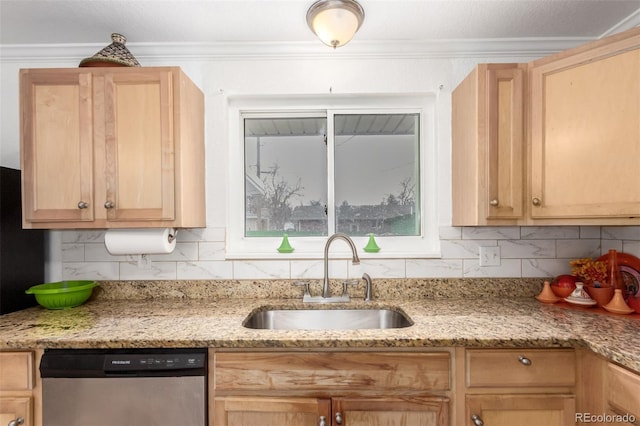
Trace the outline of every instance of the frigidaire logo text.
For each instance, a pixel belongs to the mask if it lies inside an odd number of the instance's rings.
[[[127,365],[131,364],[131,361],[129,360],[112,360],[112,365],[114,364],[123,365]]]

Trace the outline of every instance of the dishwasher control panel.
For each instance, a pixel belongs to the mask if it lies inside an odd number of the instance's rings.
[[[135,377],[152,377],[205,376],[207,369],[207,349],[173,349],[169,348],[151,349],[133,349],[48,349],[44,352],[40,366],[41,377],[45,378],[116,377],[124,376]]]
[[[104,371],[155,370],[169,370],[198,369],[204,367],[205,359],[205,354],[192,354],[106,354],[104,360]]]

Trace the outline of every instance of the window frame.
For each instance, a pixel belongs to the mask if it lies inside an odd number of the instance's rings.
[[[327,178],[328,190],[327,207],[331,213],[328,218],[329,236],[335,224],[334,175],[333,116],[337,114],[419,114],[419,126],[420,214],[421,230],[418,236],[375,236],[381,250],[377,253],[368,253],[362,250],[369,238],[365,236],[351,237],[359,250],[359,256],[364,259],[375,258],[427,258],[440,256],[437,217],[437,165],[435,97],[430,94],[386,95],[331,95],[323,96],[240,96],[227,98],[229,160],[228,164],[227,223],[225,258],[230,259],[322,259],[327,236],[309,237],[290,237],[289,242],[295,250],[291,253],[279,253],[277,249],[283,237],[245,237],[245,196],[244,117],[327,116]],[[347,244],[339,244],[331,249],[331,258],[343,258],[351,256]]]

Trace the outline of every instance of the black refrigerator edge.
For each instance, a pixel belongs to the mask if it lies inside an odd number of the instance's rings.
[[[30,287],[44,282],[45,254],[45,230],[22,230],[21,191],[21,171],[5,167],[0,167],[0,311],[0,315],[20,310],[37,304],[33,295],[28,295],[24,292]]]

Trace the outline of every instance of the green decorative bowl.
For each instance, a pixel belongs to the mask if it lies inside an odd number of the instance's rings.
[[[36,301],[42,306],[48,309],[66,309],[81,305],[92,295],[93,288],[99,285],[96,281],[80,280],[78,281],[64,281],[42,284],[30,287],[25,293],[35,295]]]

